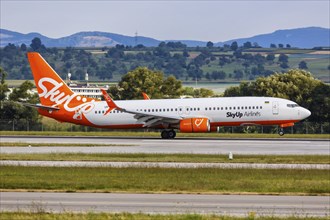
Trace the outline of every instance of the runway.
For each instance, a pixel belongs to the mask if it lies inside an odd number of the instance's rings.
[[[79,153],[166,153],[170,154],[177,153],[208,154],[227,154],[231,152],[234,154],[260,154],[283,155],[300,155],[315,154],[330,155],[330,144],[329,140],[302,140],[296,139],[292,140],[286,139],[247,139],[243,140],[239,139],[222,139],[212,138],[208,139],[204,138],[179,138],[172,140],[165,140],[157,138],[143,138],[121,137],[115,138],[111,137],[48,137],[43,136],[37,137],[33,136],[1,136],[1,142],[45,143],[77,143],[102,144],[133,145],[135,146],[122,146],[88,147],[11,147],[1,146],[0,151],[2,153]]]
[[[176,194],[128,194],[106,193],[51,193],[29,192],[1,192],[1,197],[0,210],[3,211],[7,210],[14,211],[20,210],[35,211],[34,209],[56,212],[85,212],[89,211],[96,212],[123,212],[136,213],[140,212],[147,213],[162,213],[166,214],[173,213],[190,213],[213,214],[246,216],[250,212],[254,212],[258,215],[277,215],[322,216],[329,216],[330,212],[330,205],[329,197],[323,196],[269,196],[247,195],[198,195]]]

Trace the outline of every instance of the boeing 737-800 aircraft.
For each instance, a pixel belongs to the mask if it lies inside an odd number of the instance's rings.
[[[219,126],[275,125],[280,125],[279,134],[284,135],[283,128],[293,126],[295,122],[305,119],[311,114],[309,110],[299,106],[294,102],[285,99],[266,97],[243,97],[221,98],[200,98],[178,99],[163,99],[151,100],[147,98],[143,100],[113,101],[104,89],[102,92],[106,101],[101,101],[86,97],[83,97],[73,92],[67,85],[43,58],[39,53],[33,52],[29,52],[28,58],[37,88],[40,100],[40,104],[32,105],[38,108],[39,113],[47,117],[53,118],[59,121],[101,128],[118,129],[149,128],[162,129],[161,137],[166,139],[170,138],[174,138],[176,134],[175,130],[188,133],[216,131]]]

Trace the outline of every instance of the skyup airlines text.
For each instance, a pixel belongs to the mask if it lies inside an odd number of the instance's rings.
[[[228,112],[226,113],[226,117],[229,117],[234,119],[235,118],[250,117],[260,117],[261,115],[261,114],[258,110],[257,112],[251,111],[245,111],[247,112],[242,113],[244,112]]]

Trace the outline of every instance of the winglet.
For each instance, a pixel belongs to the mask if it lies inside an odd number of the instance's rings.
[[[110,107],[109,108],[104,114],[105,115],[112,111],[113,109],[117,109],[120,110],[122,109],[118,107],[109,95],[105,89],[101,89],[101,91],[104,97],[106,102],[108,103],[106,104]]]
[[[147,94],[143,92],[142,93],[144,100],[150,100],[149,96]]]

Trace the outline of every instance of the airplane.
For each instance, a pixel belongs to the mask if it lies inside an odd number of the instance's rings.
[[[114,100],[107,94],[106,90],[102,90],[105,101],[96,100],[88,97],[84,97],[73,92],[70,88],[60,77],[55,71],[43,58],[38,52],[29,52],[27,55],[38,92],[40,100],[39,104],[29,104],[29,106],[36,107],[41,115],[55,119],[59,121],[100,128],[117,129],[135,129],[152,128],[161,130],[161,138],[166,139],[170,139],[175,138],[177,130],[183,133],[199,133],[216,131],[219,126],[246,126],[275,125],[279,126],[278,132],[281,137],[284,133],[283,128],[292,126],[297,122],[310,116],[311,112],[292,101],[280,98],[268,97],[230,97],[208,98],[166,99],[150,99],[145,93],[143,100]]]

